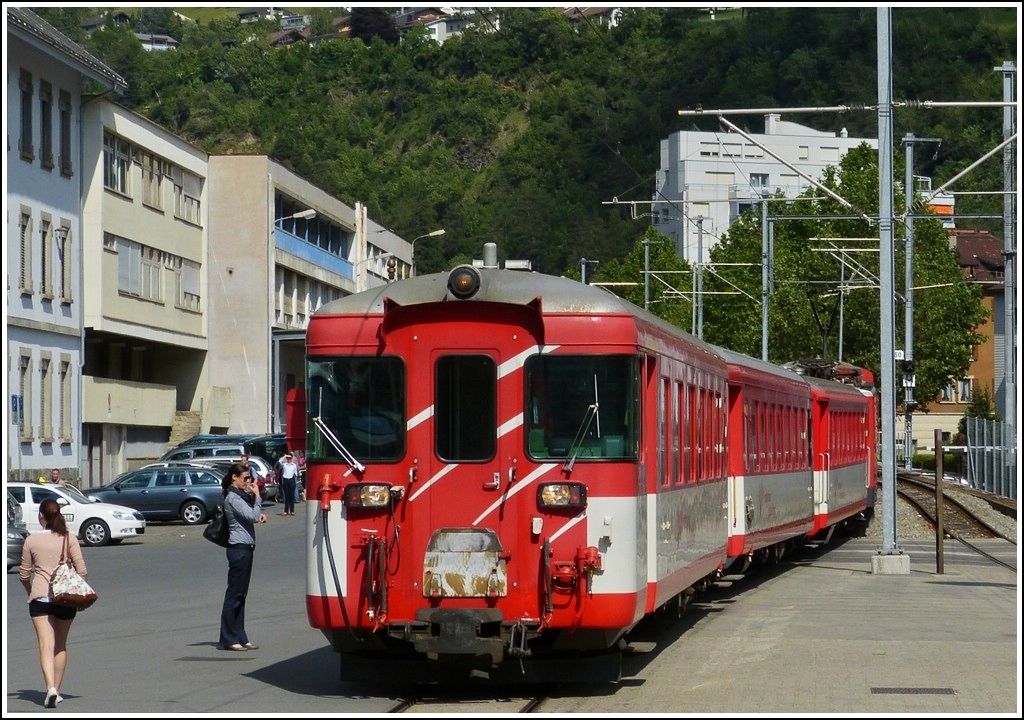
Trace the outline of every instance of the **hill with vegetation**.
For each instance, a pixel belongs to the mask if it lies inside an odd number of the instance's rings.
[[[443,226],[447,234],[417,246],[417,268],[425,273],[479,256],[484,242],[497,242],[501,257],[530,260],[537,271],[578,276],[581,257],[601,262],[587,271],[590,281],[614,279],[623,272],[635,281],[641,240],[656,237],[647,219],[608,201],[649,201],[656,187],[660,140],[681,129],[721,130],[715,116],[679,117],[679,109],[852,107],[845,113],[786,113],[784,118],[825,132],[846,129],[852,137],[877,137],[878,9],[849,7],[744,8],[715,13],[688,7],[625,8],[616,28],[586,21],[571,25],[556,8],[504,8],[497,26],[484,19],[440,45],[418,28],[400,37],[380,8],[354,8],[350,37],[328,37],[340,9],[310,8],[315,41],[274,48],[269,41],[278,25],[265,22],[241,25],[236,9],[126,8],[132,26],[107,25],[86,37],[81,21],[102,11],[96,8],[40,8],[35,11],[109,64],[130,82],[122,103],[210,153],[267,153],[348,203],[364,202],[373,218],[409,238]],[[893,126],[901,182],[903,135],[942,139],[916,158],[914,174],[933,177],[936,187],[969,167],[1003,140],[1002,109],[966,104],[1002,101],[1002,62],[1016,61],[1018,7],[904,7],[891,9]],[[1000,153],[964,175],[954,190],[977,192],[957,197],[957,214],[982,216],[971,224],[1001,233],[1003,172]],[[773,356],[788,360],[822,341],[810,304],[797,319],[791,306],[773,318]],[[730,316],[726,300],[709,312],[706,338],[747,351],[760,331],[759,317],[748,307]],[[870,207],[872,180],[877,208],[877,159],[869,155],[832,177],[836,186],[861,195],[862,208]],[[877,297],[846,316],[864,335],[856,359],[877,369]],[[961,348],[975,343],[976,297],[966,311],[927,316],[956,326],[954,337],[942,339]],[[758,255],[756,227],[740,225],[718,252]],[[132,32],[167,33],[181,41],[178,51],[146,53]],[[962,352],[952,359],[939,347],[933,384],[964,370]],[[692,306],[666,307],[659,293],[656,311],[692,329]],[[810,238],[827,236],[815,223],[802,223],[788,240],[796,253]],[[936,273],[956,279],[955,259],[936,245]],[[747,114],[734,121],[752,132],[763,131],[763,118]],[[835,229],[861,238],[878,230],[852,224]],[[966,296],[935,294],[937,304],[963,303]],[[669,253],[657,252],[655,262],[686,267]],[[826,272],[794,260],[792,273]],[[950,104],[940,109],[923,107],[923,100]]]

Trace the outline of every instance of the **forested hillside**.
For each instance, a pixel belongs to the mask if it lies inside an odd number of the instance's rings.
[[[874,105],[877,101],[876,12],[875,8],[757,8],[710,14],[693,8],[626,8],[618,28],[584,22],[574,28],[553,8],[504,8],[499,31],[485,22],[439,46],[416,30],[397,41],[377,37],[329,40],[274,49],[266,41],[275,24],[238,25],[236,9],[202,9],[198,22],[185,21],[166,8],[128,8],[134,27],[103,27],[87,38],[79,25],[99,8],[37,8],[36,12],[97,55],[129,80],[128,106],[211,153],[268,153],[347,202],[365,202],[374,218],[409,237],[443,226],[447,235],[417,248],[417,265],[426,272],[461,258],[478,256],[483,242],[497,241],[502,256],[532,260],[535,270],[578,273],[579,258],[623,259],[646,229],[646,219],[631,219],[628,209],[602,204],[611,200],[649,200],[655,187],[661,138],[684,128],[719,129],[715,118],[678,117],[682,108],[758,108]],[[1017,55],[1017,8],[895,8],[892,12],[892,77],[896,100],[1001,101],[1003,77],[993,69]],[[1002,113],[996,109],[959,108],[901,109],[894,113],[894,135],[942,138],[935,154],[920,157],[915,171],[943,183],[1002,140]],[[788,115],[784,118],[832,132],[845,126],[852,136],[876,137],[877,113],[873,111]],[[967,175],[957,190],[1000,190],[1003,183],[998,157]],[[183,43],[178,51],[146,53],[131,32],[169,33]],[[958,212],[1001,212],[1001,197],[978,195],[958,199]],[[318,26],[343,10],[313,9]],[[756,114],[737,121],[757,133],[763,122]]]

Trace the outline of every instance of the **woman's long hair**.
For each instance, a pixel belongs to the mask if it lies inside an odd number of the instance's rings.
[[[226,496],[235,476],[245,473],[247,470],[246,466],[239,462],[232,464],[222,479],[222,495]]]
[[[61,511],[60,505],[52,498],[46,498],[40,503],[39,510],[43,517],[43,527],[50,530],[52,532],[63,536],[67,534],[68,530],[65,519]]]

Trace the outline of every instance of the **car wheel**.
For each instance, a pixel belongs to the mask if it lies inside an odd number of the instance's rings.
[[[90,519],[83,523],[80,533],[83,544],[90,547],[94,547],[107,545],[111,540],[109,527],[103,520],[95,519]]]
[[[194,525],[202,523],[207,518],[207,513],[204,505],[198,501],[190,500],[181,507],[180,514],[182,521],[187,525]]]

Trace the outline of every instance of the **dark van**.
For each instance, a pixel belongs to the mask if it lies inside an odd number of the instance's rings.
[[[285,452],[288,448],[285,434],[280,433],[253,436],[243,442],[245,451],[248,455],[261,457],[272,463],[276,462]]]
[[[201,434],[195,435],[180,443],[177,447],[181,447],[199,445],[207,445],[240,444],[252,438],[259,437],[255,434]]]

